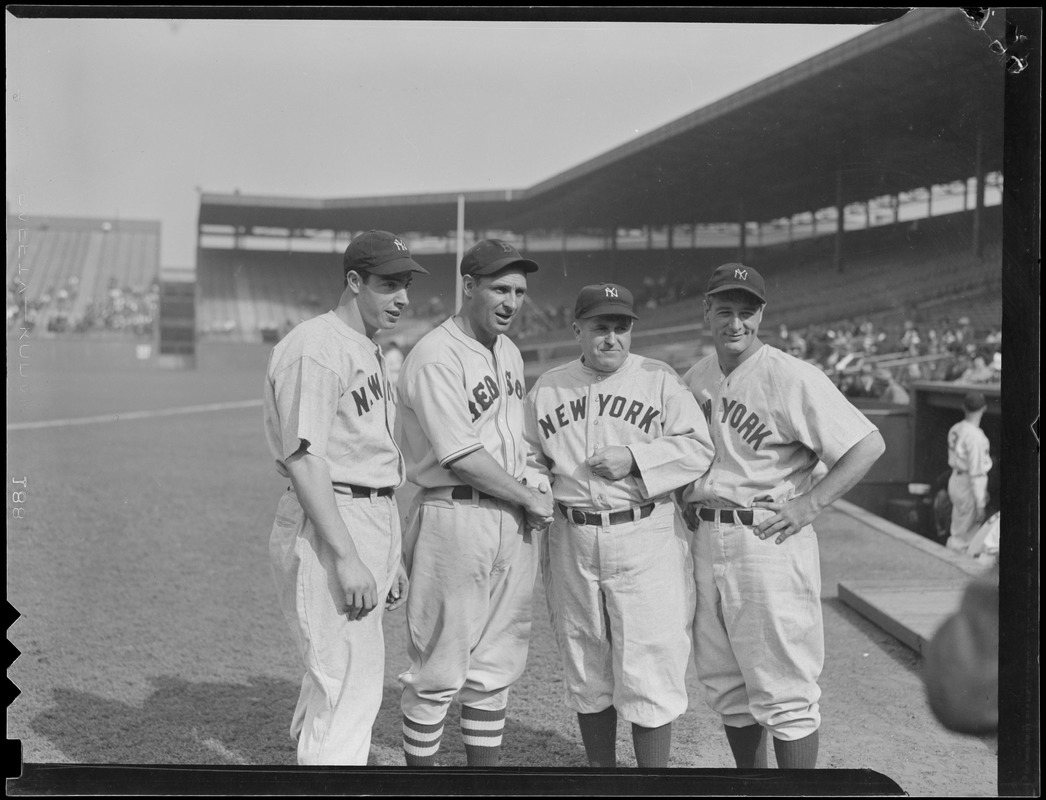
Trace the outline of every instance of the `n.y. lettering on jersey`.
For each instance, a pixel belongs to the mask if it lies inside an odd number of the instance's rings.
[[[736,432],[739,437],[755,450],[759,449],[762,443],[774,433],[761,419],[758,414],[749,410],[742,402],[721,397],[720,423],[727,425]],[[711,421],[711,399],[701,405],[710,423]]]
[[[621,395],[612,395],[598,394],[595,412],[597,416],[621,419],[650,434],[652,425],[661,412],[638,400],[632,400]],[[586,420],[588,408],[587,396],[582,396],[558,406],[549,413],[538,419],[539,427],[546,440],[563,428],[575,422]]]
[[[381,374],[376,372],[366,378],[366,383],[358,389],[352,389],[351,393],[355,403],[358,416],[362,416],[370,411],[379,401],[384,399],[388,384],[383,384]]]

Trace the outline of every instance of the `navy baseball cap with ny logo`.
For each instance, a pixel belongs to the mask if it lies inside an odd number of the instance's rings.
[[[380,276],[409,272],[428,274],[428,271],[414,261],[407,246],[395,235],[386,231],[370,230],[355,237],[347,247],[343,260],[344,271],[361,270]]]
[[[754,269],[739,263],[727,263],[716,268],[709,280],[706,292],[706,296],[730,290],[744,290],[756,296],[762,303],[766,303],[766,292],[763,277]]]
[[[608,315],[615,315],[628,316],[634,319],[640,318],[634,313],[634,300],[631,291],[625,287],[617,284],[605,283],[585,287],[580,291],[575,304],[574,319],[581,319],[595,316]]]

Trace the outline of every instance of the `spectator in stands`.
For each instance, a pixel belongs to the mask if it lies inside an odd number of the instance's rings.
[[[904,324],[904,331],[900,339],[899,345],[901,350],[911,355],[919,355],[920,349],[922,342],[917,327],[913,321],[907,320]]]
[[[961,374],[957,382],[974,384],[989,383],[994,379],[995,375],[991,367],[988,366],[983,355],[978,355],[973,358],[971,365]]]
[[[864,364],[849,385],[849,390],[845,395],[850,398],[873,398],[878,397],[875,388],[875,380],[872,368],[869,364]]]
[[[971,365],[972,367],[972,359],[964,350],[957,354],[953,355],[947,365],[943,380],[957,382]]]
[[[873,390],[879,399],[885,402],[901,405],[908,405],[910,401],[909,393],[896,380],[891,372],[886,369],[878,369],[873,374]]]
[[[994,352],[996,350],[1001,348],[1001,331],[997,326],[993,326],[985,338],[984,342],[985,346]]]
[[[992,356],[992,361],[990,367],[993,373],[993,377],[992,382],[1001,382],[1002,356],[1001,349],[997,349]]]
[[[958,323],[958,328],[956,332],[959,344],[965,347],[969,347],[971,345],[975,345],[976,334],[970,322],[969,317],[964,316],[959,318]]]

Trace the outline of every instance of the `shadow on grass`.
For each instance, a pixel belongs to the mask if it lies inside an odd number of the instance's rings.
[[[167,675],[152,679],[155,690],[140,707],[71,689],[55,689],[52,706],[31,719],[32,730],[47,739],[71,762],[86,764],[134,764],[251,765],[292,766],[296,764],[295,746],[288,733],[300,685],[291,681],[269,677],[253,677],[246,684],[193,682]],[[512,720],[510,705],[501,766],[582,766],[586,763],[580,739],[570,740],[550,730],[534,729]],[[373,730],[370,766],[394,767],[403,765],[399,685],[386,683],[382,706]],[[459,706],[454,703],[449,713],[439,761],[441,766],[465,766],[465,756],[458,724]]]
[[[32,729],[52,742],[65,756],[77,763],[128,764],[198,764],[202,765],[295,764],[295,747],[287,732],[300,686],[289,681],[267,677],[252,677],[246,684],[191,682],[177,677],[165,676],[150,679],[156,689],[140,707],[69,689],[55,689],[53,706],[32,719]]]

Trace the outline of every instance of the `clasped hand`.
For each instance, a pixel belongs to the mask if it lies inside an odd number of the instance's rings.
[[[586,464],[590,467],[593,473],[599,477],[608,480],[619,480],[629,475],[635,465],[632,453],[627,446],[610,446],[598,450],[586,460]]]

